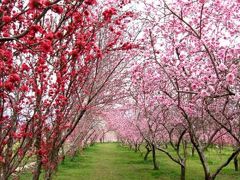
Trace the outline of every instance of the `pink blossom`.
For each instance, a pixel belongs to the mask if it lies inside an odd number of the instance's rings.
[[[227,68],[225,64],[221,63],[218,67],[218,68],[220,71],[224,71],[228,69]]]
[[[192,90],[196,90],[198,86],[194,83],[194,84],[191,85]]]
[[[209,87],[208,85],[208,90],[210,93],[214,93],[215,91],[214,87],[210,85]]]
[[[209,96],[209,94],[204,88],[202,91],[201,89],[200,96],[203,97]]]
[[[226,81],[230,84],[233,84],[235,79],[235,75],[232,73],[228,73],[226,77]]]
[[[199,0],[199,3],[205,3],[206,0]]]

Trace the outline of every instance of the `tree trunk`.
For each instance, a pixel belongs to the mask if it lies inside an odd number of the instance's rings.
[[[8,180],[8,179],[10,175],[4,174],[0,174],[0,179],[3,180]]]
[[[147,151],[144,157],[144,161],[147,161],[148,157],[148,156],[151,151],[148,147],[147,149],[146,147]]]
[[[53,164],[53,167],[48,167],[48,168],[45,173],[45,180],[51,180],[52,178],[52,174],[57,171],[58,163],[58,152],[60,151],[56,150],[52,153],[52,154],[50,158],[50,162],[54,163]]]
[[[196,150],[198,154],[199,158],[203,168],[205,177],[205,180],[212,180],[213,178],[211,176],[209,166],[205,155],[203,151],[202,145],[201,144],[197,139],[194,134],[194,132],[193,134],[190,130],[190,136],[192,144]]]
[[[155,146],[156,145],[152,144],[152,156],[153,160],[154,170],[158,170],[159,168],[157,164],[156,157],[156,151]]]
[[[212,178],[210,174],[210,173],[206,175],[205,176],[205,180],[214,180],[216,178]]]
[[[46,171],[45,176],[45,180],[51,180],[52,178],[52,169],[51,171],[50,169]]]
[[[165,149],[168,149],[168,145],[169,144],[165,143]]]
[[[192,157],[194,157],[195,153],[195,149],[193,145],[192,147]]]
[[[41,159],[40,155],[38,155],[37,158],[36,168],[35,168],[33,176],[33,180],[39,180],[39,179],[41,172],[42,162],[41,161],[42,157]]]
[[[186,165],[187,151],[187,141],[182,140],[184,141],[182,141],[183,146],[183,150],[184,154],[183,152],[184,157],[185,158],[181,159],[181,180],[185,180],[186,178]]]
[[[181,180],[185,180],[186,178],[186,170],[185,165],[181,165]]]
[[[41,174],[42,164],[42,156],[39,152],[37,155],[36,166],[33,174],[33,178],[31,179],[35,180],[39,180],[40,174]],[[41,135],[42,137],[41,133],[40,128],[36,138],[35,146],[38,151],[40,150],[41,146]]]
[[[42,105],[40,105],[41,99],[41,95],[38,95],[37,98],[37,103],[36,101],[37,107],[36,112],[38,113],[39,117],[39,119],[37,121],[37,125],[38,127],[35,133],[36,133],[36,140],[34,145],[37,151],[37,157],[35,169],[34,168],[33,180],[39,180],[39,178],[41,173],[42,165],[42,156],[40,152],[39,152],[41,148],[42,132],[42,126],[43,128],[42,119],[42,112],[39,107]]]
[[[65,152],[63,144],[61,148],[62,150],[62,163],[64,163],[65,159],[66,155],[65,157]]]
[[[237,154],[234,158],[234,165],[235,171],[238,171],[239,169],[238,159],[238,155]]]
[[[138,146],[139,145],[135,144],[134,151],[137,152],[138,150]]]

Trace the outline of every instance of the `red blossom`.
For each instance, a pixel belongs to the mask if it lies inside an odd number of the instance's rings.
[[[43,70],[42,66],[39,67],[35,70],[39,73],[42,73],[43,71]]]
[[[14,73],[15,74],[11,74],[9,78],[9,81],[13,83],[18,82],[21,80],[18,74]]]
[[[48,159],[47,158],[43,158],[42,161],[43,164],[47,164],[48,163]]]
[[[23,63],[21,67],[21,70],[24,71],[29,71],[30,68],[29,67],[26,63]]]
[[[110,25],[109,30],[113,32],[114,30],[115,29],[111,26]]]
[[[104,20],[106,21],[110,21],[113,15],[116,15],[116,9],[112,7],[113,8],[108,9],[103,12]]]
[[[51,4],[50,0],[46,0],[42,2],[44,3],[43,4],[46,6],[50,6]]]
[[[121,20],[117,19],[116,21],[115,19],[115,24],[117,25],[121,25]]]
[[[30,30],[32,30],[34,32],[38,32],[43,33],[44,30],[43,29],[40,25],[35,25],[31,26]]]
[[[3,22],[7,23],[11,22],[11,17],[9,16],[3,16],[2,19]]]
[[[5,161],[3,157],[4,156],[0,156],[0,161],[1,163],[5,163]]]
[[[52,42],[49,40],[44,40],[46,41],[42,41],[40,44],[40,50],[45,53],[47,53],[51,51],[52,51]]]
[[[120,49],[125,50],[129,50],[135,48],[139,47],[138,46],[129,42],[125,42],[127,43],[124,43]]]
[[[39,8],[42,4],[42,0],[30,0],[28,5],[30,9],[32,9]]]
[[[85,4],[90,5],[95,5],[97,3],[96,0],[85,0],[85,2],[84,0]]]
[[[52,5],[52,10],[57,13],[59,14],[63,13],[63,8],[62,7],[58,5],[54,5],[53,7]]]
[[[23,149],[20,148],[18,151],[18,155],[21,157],[25,156],[24,155]]]
[[[77,51],[79,50],[75,49],[71,52],[73,58],[76,58],[77,57],[79,52]]]
[[[50,32],[46,34],[45,37],[50,40],[52,40],[54,38],[54,34],[51,32]]]
[[[20,90],[24,92],[27,92],[29,89],[27,85],[22,85],[24,86],[21,86]]]
[[[85,10],[84,13],[85,16],[89,16],[89,14],[90,14],[88,10]]]
[[[14,90],[14,86],[12,82],[8,81],[6,82],[5,82],[4,86],[7,91],[13,91]]]
[[[57,32],[56,34],[55,32],[55,37],[58,39],[62,39],[63,37],[63,33],[61,32]]]
[[[39,58],[39,59],[38,63],[42,65],[46,63],[44,62],[46,62],[44,58]]]

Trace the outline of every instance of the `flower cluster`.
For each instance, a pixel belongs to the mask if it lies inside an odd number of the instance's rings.
[[[104,21],[110,21],[112,17],[112,16],[116,14],[116,9],[112,7],[113,8],[108,9],[103,12]]]

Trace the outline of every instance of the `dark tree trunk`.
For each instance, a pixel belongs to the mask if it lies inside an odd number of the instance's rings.
[[[147,151],[144,157],[144,161],[147,161],[148,157],[148,156],[151,151],[148,147],[147,149],[146,147]]]
[[[40,174],[41,174],[42,164],[42,156],[41,154],[37,154],[36,166],[33,174],[33,180],[39,180]],[[37,136],[35,146],[37,150],[40,150],[41,146],[41,132],[39,132]]]
[[[42,164],[41,159],[42,159],[38,154],[37,158],[37,162],[35,170],[33,176],[33,180],[39,180],[39,179],[41,172]]]
[[[59,159],[58,160],[58,155],[59,149],[55,149],[55,152],[54,150],[50,157],[50,161],[51,163],[52,161],[53,167],[48,168],[45,173],[45,180],[51,180],[52,178],[53,173],[57,171]]]
[[[186,178],[186,170],[185,165],[181,165],[181,180],[185,180]]]
[[[206,157],[203,151],[203,149],[199,141],[195,137],[194,132],[193,134],[190,130],[190,137],[192,144],[196,150],[198,154],[199,158],[203,168],[205,177],[205,180],[212,180],[212,178],[210,172],[210,171]]]
[[[154,144],[150,145],[152,146],[152,156],[153,162],[154,170],[158,170],[159,168],[157,164],[156,157],[156,152],[155,145]]]
[[[101,139],[101,142],[104,143],[105,139],[104,138],[105,136],[104,133]]]
[[[184,158],[182,159],[181,160],[181,180],[185,180],[186,178],[186,164],[187,150],[187,141],[182,141],[184,154]]]
[[[192,148],[192,158],[195,154],[195,149],[193,145]]]
[[[205,180],[214,180],[216,178],[212,178],[210,174],[209,173],[206,177],[205,175]]]
[[[234,165],[235,171],[238,171],[239,169],[238,159],[238,155],[237,154],[234,158]]]
[[[135,146],[134,151],[137,152],[138,150],[138,144],[135,144]]]
[[[35,133],[36,133],[36,136],[35,147],[38,152],[37,155],[36,166],[34,170],[33,179],[34,180],[39,180],[40,174],[41,174],[42,164],[42,156],[39,152],[41,148],[42,131],[42,127],[43,125],[41,119],[42,121],[42,113],[39,107],[41,106],[40,104],[41,100],[41,96],[39,96],[41,95],[37,96],[37,107],[38,107],[36,111],[39,115],[39,119],[37,121],[38,128],[37,129]]]
[[[47,170],[45,174],[45,180],[51,180],[52,178],[52,171],[51,170]]]
[[[62,145],[62,162],[64,165],[65,157],[66,157],[65,154],[64,147]]]
[[[168,149],[168,145],[169,144],[165,143],[165,149]]]

